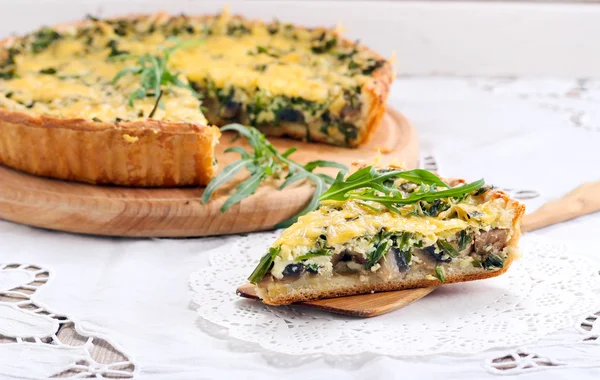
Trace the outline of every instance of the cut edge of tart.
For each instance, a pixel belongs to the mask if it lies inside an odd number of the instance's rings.
[[[216,127],[233,122],[251,124],[266,118],[258,128],[272,136],[286,136],[318,142],[354,147],[367,141],[381,121],[393,74],[391,64],[376,53],[357,43],[341,38],[336,31],[322,28],[309,29],[286,24],[247,20],[239,16],[232,16],[225,12],[214,16],[172,16],[163,12],[150,15],[135,15],[104,20],[89,19],[42,29],[22,37],[13,37],[0,41],[0,91],[0,118],[0,163],[31,174],[90,183],[146,187],[206,185],[216,173],[215,147],[221,135]],[[329,49],[339,45],[340,54],[358,54],[363,60],[355,64],[351,55],[348,59],[354,70],[366,70],[365,78],[355,94],[342,92],[322,105],[295,97],[273,96],[267,114],[262,111],[253,116],[239,110],[244,94],[231,87],[208,88],[206,83],[189,82],[195,90],[205,96],[203,106],[209,119],[207,124],[197,100],[182,89],[169,89],[163,98],[167,106],[183,97],[188,106],[195,104],[196,119],[188,109],[169,117],[162,108],[156,109],[156,118],[148,118],[152,97],[135,101],[136,116],[129,109],[125,113],[132,117],[119,117],[120,104],[126,104],[127,92],[111,94],[125,99],[121,102],[104,103],[100,100],[90,109],[106,109],[107,114],[91,115],[74,94],[67,98],[67,107],[75,103],[78,114],[64,117],[61,103],[50,98],[59,79],[75,90],[89,81],[107,83],[109,76],[82,80],[70,72],[61,74],[60,67],[39,67],[39,81],[32,77],[31,92],[53,88],[41,96],[46,100],[38,101],[32,94],[31,99],[3,84],[15,79],[25,81],[32,72],[19,73],[18,66],[20,51],[37,50],[36,54],[44,54],[61,35],[80,34],[91,42],[107,49],[107,54],[121,54],[124,47],[132,45],[118,39],[132,30],[153,30],[147,35],[153,38],[164,29],[164,35],[191,22],[198,32],[198,24],[223,29],[233,39],[253,28],[270,28],[276,24],[282,34],[297,30],[298,35],[323,35],[322,41],[313,41],[316,49]],[[202,57],[181,54],[173,58],[176,64],[175,72],[181,72],[187,85],[186,62]],[[121,79],[128,92],[135,88],[135,79]],[[95,29],[110,34],[95,42]],[[59,113],[50,110],[46,103],[58,105]],[[112,69],[101,65],[99,71],[114,73]],[[59,49],[69,52],[73,47],[67,44]],[[193,34],[194,39],[207,36]],[[227,96],[213,95],[211,91]],[[140,47],[133,43],[133,50]],[[92,31],[82,33],[87,28]]]
[[[272,246],[250,278],[255,285],[257,295],[267,304],[276,305],[375,292],[425,287],[490,278],[505,273],[519,254],[520,223],[526,208],[502,191],[483,186],[457,198],[451,197],[399,206],[401,214],[397,214],[377,203],[356,200],[340,201],[323,200],[319,209],[299,218],[298,222],[285,230]],[[410,196],[411,192],[420,191],[415,183],[396,177],[394,184],[405,196]],[[453,179],[443,181],[455,189],[465,185],[465,181]]]

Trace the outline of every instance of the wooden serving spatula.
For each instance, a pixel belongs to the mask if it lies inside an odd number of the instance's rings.
[[[304,302],[296,304],[338,314],[357,317],[374,317],[403,307],[427,295],[438,287],[432,287],[366,294]],[[588,214],[600,211],[600,181],[584,184],[559,199],[548,202],[534,212],[524,216],[522,224],[522,231],[527,232],[542,228]],[[242,297],[259,300],[251,283],[238,287],[236,294]]]

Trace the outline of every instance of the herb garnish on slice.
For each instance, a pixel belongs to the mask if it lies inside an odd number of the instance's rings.
[[[357,200],[357,203],[375,211],[382,212],[364,201],[374,202],[381,204],[393,212],[400,214],[397,206],[416,204],[421,201],[430,202],[445,198],[462,199],[468,195],[479,190],[485,184],[483,179],[457,187],[451,187],[434,174],[426,170],[419,169],[403,171],[399,170],[376,170],[372,165],[357,171],[344,179],[344,175],[341,171],[329,189],[318,196],[324,185],[318,185],[312,203],[303,210],[301,215],[314,209],[319,201],[335,200],[340,201]],[[412,245],[419,246],[411,241],[412,233],[390,233],[383,229],[373,238],[373,248],[368,255],[365,269],[370,269],[386,255],[390,248],[397,250],[404,260],[404,265],[409,266],[412,259]],[[227,181],[243,167],[249,166],[249,171],[256,170],[258,164],[252,163],[260,158],[252,157],[240,147],[228,149],[242,154],[242,159],[231,164],[208,185],[204,200],[206,202],[215,188]],[[240,127],[255,149],[255,156],[264,150],[277,153],[275,149],[257,130]],[[253,283],[260,281],[273,265],[273,260],[269,260],[267,253],[249,280]],[[436,246],[440,252],[439,256],[457,257],[458,249],[446,241],[439,239]],[[309,173],[301,172],[292,173],[292,166],[284,184],[316,175],[312,172],[314,164],[309,163],[303,167],[310,169]],[[399,177],[418,185],[413,191],[407,194],[399,189],[395,182]],[[457,248],[462,251],[472,241],[466,231],[461,231]],[[487,267],[503,266],[502,259],[491,255],[482,266]],[[314,256],[330,254],[326,249],[321,249],[296,258],[296,261],[302,261]],[[446,282],[446,274],[443,265],[436,265],[435,276],[442,282]],[[261,144],[269,144],[269,149],[261,148]],[[289,151],[281,155],[287,160]],[[434,253],[437,248],[430,247]],[[264,273],[259,277],[256,273]],[[330,183],[330,179],[325,183]]]
[[[256,283],[260,281],[266,274],[273,264],[275,258],[281,250],[281,246],[276,248],[270,248],[268,253],[263,256],[260,261],[258,265],[249,277],[249,281],[252,283]]]
[[[467,184],[453,188],[446,184],[434,174],[426,170],[418,169],[403,171],[377,171],[373,166],[368,166],[357,171],[345,179],[340,173],[330,188],[319,197],[320,201],[330,200],[339,201],[355,200],[375,202],[383,205],[393,212],[400,214],[399,205],[415,204],[419,201],[431,202],[443,198],[459,198],[479,189],[486,183],[483,179]],[[422,185],[406,197],[395,187],[387,185],[388,180],[400,178]],[[438,187],[443,187],[443,190],[438,190]]]

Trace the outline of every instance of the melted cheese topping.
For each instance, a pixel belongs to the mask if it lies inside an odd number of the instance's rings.
[[[253,29],[252,34],[234,39],[228,36],[217,36],[209,38],[200,46],[175,53],[172,59],[174,66],[181,70],[191,81],[202,81],[206,78],[211,78],[215,85],[220,88],[236,87],[245,89],[249,94],[253,94],[257,88],[268,91],[269,95],[282,95],[290,97],[297,97],[316,102],[326,102],[329,98],[339,95],[344,87],[360,84],[364,79],[359,82],[354,78],[347,76],[331,55],[317,55],[310,53],[310,40],[300,38],[297,42],[280,35],[270,36],[265,29]],[[263,47],[270,53],[256,53],[258,47]],[[259,71],[255,68],[260,65],[265,65],[264,71]]]
[[[506,208],[506,202],[501,199],[492,200],[480,203],[470,195],[466,200],[453,206],[447,211],[440,213],[437,217],[419,216],[404,216],[388,211],[377,212],[361,205],[354,201],[341,202],[327,201],[318,209],[299,218],[298,222],[286,229],[272,246],[281,248],[280,258],[285,261],[292,261],[296,257],[301,256],[314,247],[317,240],[321,235],[325,235],[328,246],[338,246],[362,236],[374,236],[383,228],[390,232],[409,232],[417,234],[430,243],[434,243],[439,238],[453,240],[456,233],[470,226],[477,229],[510,228],[514,215],[514,210]],[[412,212],[412,206],[406,206],[401,209],[404,213]],[[377,208],[381,205],[372,204]]]
[[[165,29],[173,20],[160,15],[136,21],[131,33],[119,32],[118,25],[100,21],[86,21],[81,27],[60,31],[61,37],[39,51],[32,48],[15,56],[15,78],[0,81],[0,106],[12,110],[69,118],[98,119],[104,121],[146,119],[154,107],[155,100],[153,96],[135,100],[133,106],[128,105],[128,96],[139,88],[140,80],[139,75],[127,74],[114,84],[113,79],[121,69],[137,64],[135,59],[112,59],[108,57],[117,50],[136,55],[148,54],[161,55],[161,48],[174,45]],[[324,104],[333,104],[333,111],[339,113],[344,105],[343,90],[360,88],[370,77],[354,70],[335,53],[314,54],[315,32],[289,27],[283,32],[272,33],[264,23],[236,24],[226,12],[219,17],[204,19],[186,18],[182,26],[194,32],[176,35],[180,41],[203,39],[202,44],[177,50],[169,59],[169,70],[180,73],[182,81],[190,80],[204,85],[208,83],[220,89],[242,88],[245,97],[252,97],[259,91],[269,96],[279,95]],[[187,89],[171,86],[162,98],[164,106],[157,110],[154,119],[206,124],[206,120],[200,110],[200,101]],[[372,59],[370,54],[362,51],[352,53],[356,62]],[[82,33],[84,26],[93,32]]]
[[[134,100],[134,108],[128,105],[128,96],[139,88],[140,78],[133,75],[125,76],[114,85],[113,79],[120,70],[133,64],[135,60],[112,60],[108,58],[109,52],[108,48],[84,54],[85,48],[83,41],[72,39],[64,39],[58,41],[42,52],[35,54],[31,53],[15,56],[17,77],[7,81],[0,81],[0,90],[5,96],[0,99],[0,105],[10,110],[21,111],[27,110],[33,113],[68,118],[98,119],[102,121],[126,120],[133,121],[146,119],[154,107],[156,100],[151,96]],[[170,87],[162,99],[163,107],[157,109],[153,118],[160,120],[177,121],[202,124],[208,123],[200,110],[200,101],[186,88]],[[136,50],[142,54],[158,47],[139,41]],[[56,72],[51,74],[45,74],[41,71],[50,69]],[[10,99],[5,95],[10,93]]]

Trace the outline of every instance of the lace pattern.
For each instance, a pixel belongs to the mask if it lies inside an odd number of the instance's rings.
[[[578,320],[574,328],[577,334],[569,335],[558,342],[545,338],[534,345],[519,348],[502,354],[486,361],[484,365],[487,371],[493,374],[512,375],[555,369],[600,367],[600,310],[583,315]]]
[[[0,374],[31,379],[55,377],[68,378],[132,378],[138,371],[136,366],[120,347],[101,334],[89,331],[75,318],[55,312],[49,307],[35,300],[35,292],[50,281],[52,276],[50,271],[35,265],[23,264],[0,264]],[[105,354],[99,355],[99,348],[104,348]]]
[[[484,281],[447,285],[421,300],[398,311],[368,320],[347,318],[296,306],[269,307],[255,301],[239,299],[235,294],[235,288],[244,283],[258,260],[279,233],[271,232],[250,235],[221,248],[210,255],[210,266],[191,275],[190,282],[199,316],[207,321],[227,329],[229,337],[255,343],[270,351],[292,355],[320,354],[351,355],[366,353],[406,356],[441,354],[471,354],[498,347],[518,346],[530,343],[550,333],[571,325],[575,317],[595,309],[600,302],[595,289],[600,289],[600,276],[585,259],[571,254],[563,247],[548,244],[528,235],[521,241],[524,258],[516,263],[505,275]]]

